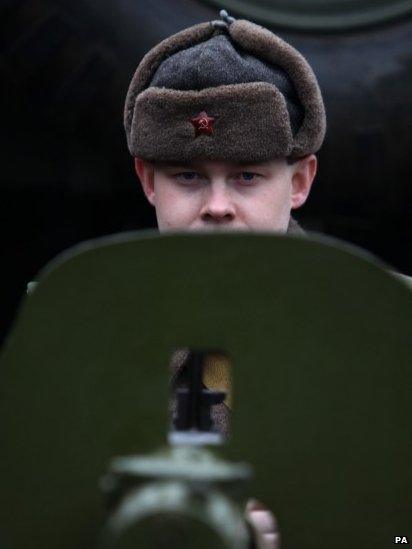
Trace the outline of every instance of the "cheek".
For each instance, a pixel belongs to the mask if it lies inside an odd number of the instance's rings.
[[[157,191],[155,188],[155,206],[158,223],[160,230],[183,229],[190,226],[197,214],[198,208],[198,201],[195,196],[189,194],[172,185],[159,185]]]
[[[288,225],[291,207],[291,195],[289,187],[286,181],[281,181],[263,188],[254,198],[254,208],[249,208],[245,203],[244,211],[247,218],[245,221],[260,229],[279,230],[286,230]]]

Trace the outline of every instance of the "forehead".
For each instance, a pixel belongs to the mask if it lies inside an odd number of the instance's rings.
[[[270,161],[260,163],[250,162],[232,162],[220,160],[195,160],[188,162],[156,162],[154,167],[161,169],[170,169],[181,168],[193,170],[198,170],[210,172],[230,172],[238,170],[267,170],[269,171],[278,169],[281,167],[286,165],[286,159],[275,159]]]

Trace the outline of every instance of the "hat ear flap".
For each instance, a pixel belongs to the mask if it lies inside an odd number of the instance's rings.
[[[268,62],[279,66],[287,73],[295,88],[298,97],[305,111],[303,122],[294,139],[294,145],[291,157],[300,157],[317,151],[322,144],[326,131],[326,117],[324,105],[320,89],[315,75],[309,64],[300,52],[276,35],[267,29],[251,22],[244,20],[236,20],[227,28],[232,40],[247,51]]]
[[[196,44],[208,39],[216,31],[212,23],[206,22],[188,28],[165,39],[147,53],[143,58],[135,72],[128,89],[124,111],[124,125],[129,143],[134,110],[135,108],[136,98],[144,89],[148,87],[153,76],[158,67],[164,59],[180,50]]]

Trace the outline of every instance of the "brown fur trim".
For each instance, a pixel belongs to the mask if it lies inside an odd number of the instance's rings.
[[[305,109],[305,117],[302,125],[294,140],[294,147],[291,156],[298,157],[315,152],[319,149],[323,141],[326,129],[326,117],[321,92],[314,74],[310,66],[306,60],[297,50],[267,29],[251,22],[244,20],[235,20],[229,27],[229,33],[233,40],[246,50],[270,63],[277,64],[287,72],[294,84],[299,98]]]
[[[151,87],[147,89],[138,96],[133,118],[129,144],[131,154],[149,160],[171,161],[180,162],[197,159],[224,159],[236,162],[261,162],[290,155],[293,145],[293,140],[288,113],[284,97],[274,85],[261,82],[222,86],[196,91],[185,91]],[[209,135],[201,134],[196,137],[194,128],[190,119],[205,110],[208,115],[215,118],[213,134]]]
[[[211,22],[205,22],[188,28],[165,39],[147,53],[143,58],[133,76],[127,94],[124,112],[124,123],[127,135],[130,134],[132,119],[137,95],[146,88],[158,67],[161,62],[167,57],[178,51],[206,40],[211,37],[216,30]]]
[[[293,82],[300,100],[305,110],[304,120],[295,138],[291,141],[290,121],[283,98],[275,86],[264,83],[241,84],[217,87],[199,91],[181,91],[158,88],[146,89],[159,65],[167,57],[181,50],[207,40],[214,34],[223,31],[215,28],[212,22],[203,23],[184,30],[164,40],[146,54],[137,69],[130,84],[125,104],[124,121],[129,149],[132,155],[152,160],[177,161],[188,161],[196,157],[208,159],[230,159],[234,161],[265,161],[281,156],[298,158],[317,151],[323,142],[326,129],[326,117],[321,93],[315,76],[307,61],[297,50],[267,29],[245,20],[236,20],[225,29],[234,41],[245,50],[270,63],[276,64],[286,71]],[[204,109],[211,116],[217,115],[215,127],[220,129],[220,134],[193,136],[193,127],[187,125],[188,102],[183,97],[190,98],[193,108],[189,118]],[[241,86],[265,86],[271,88],[272,105],[268,99],[269,93],[264,94],[261,90],[241,97],[235,93],[232,101],[225,95],[228,88],[237,93]],[[159,104],[160,93],[165,103]],[[177,99],[176,105],[170,104]]]

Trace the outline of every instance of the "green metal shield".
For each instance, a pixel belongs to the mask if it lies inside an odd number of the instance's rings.
[[[256,474],[247,494],[265,502],[277,515],[282,535],[282,549],[314,549],[324,545],[337,549],[389,547],[395,536],[412,535],[411,352],[411,292],[407,286],[365,256],[318,237],[312,240],[259,234],[187,234],[181,235],[126,234],[87,243],[61,256],[41,274],[37,288],[25,300],[0,360],[0,485],[0,537],[3,549],[89,549],[97,546],[104,515],[98,482],[112,456],[149,452],[167,444],[168,360],[175,347],[218,348],[227,351],[233,359],[234,401],[230,442],[218,450],[223,457],[251,463]]]
[[[348,30],[371,25],[386,23],[398,18],[407,16],[412,13],[412,0],[407,0],[205,0],[219,8],[225,7],[231,13],[275,27],[285,27],[295,29],[329,31],[337,31]]]

